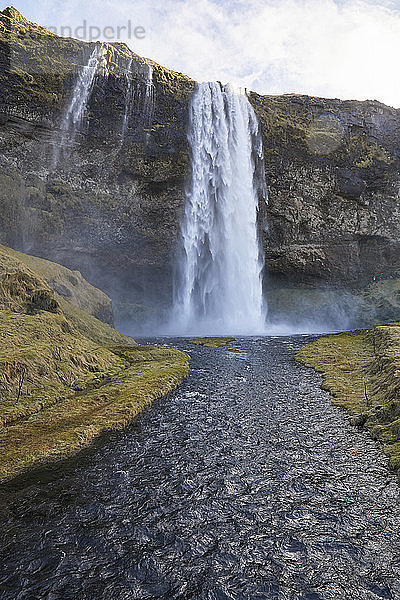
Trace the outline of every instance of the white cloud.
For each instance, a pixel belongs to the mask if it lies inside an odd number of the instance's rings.
[[[79,25],[84,18],[93,25],[124,25],[129,18],[134,25],[144,25],[148,36],[143,40],[126,40],[133,50],[177,71],[185,72],[197,80],[214,80],[231,81],[263,93],[283,93],[292,92],[331,97],[366,99],[377,99],[395,106],[400,106],[400,87],[397,64],[400,53],[400,9],[398,2],[357,0],[138,0],[102,0],[83,4],[77,0],[48,2],[41,3],[40,13],[34,0],[24,0],[18,6],[28,17],[47,25]]]

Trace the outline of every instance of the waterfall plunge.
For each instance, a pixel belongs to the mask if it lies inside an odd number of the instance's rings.
[[[182,239],[182,250],[175,281],[175,295],[172,325],[175,332],[195,334],[258,334],[265,332],[266,312],[262,291],[262,275],[263,259],[258,237],[257,219],[259,192],[264,192],[266,200],[262,143],[257,118],[244,92],[235,92],[231,86],[222,87],[217,83],[204,83],[198,87],[191,104],[188,138],[192,153],[192,173],[181,231]],[[262,172],[257,183],[257,172],[261,168]]]

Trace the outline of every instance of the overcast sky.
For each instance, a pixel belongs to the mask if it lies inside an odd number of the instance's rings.
[[[125,26],[130,19],[133,28],[143,27],[146,33],[143,39],[121,37],[134,51],[172,69],[185,73],[199,81],[212,80],[230,81],[265,94],[297,93],[346,99],[375,99],[400,108],[400,0],[130,0],[100,0],[96,2],[77,0],[15,0],[15,5],[27,18],[43,25],[55,27],[68,26],[73,30],[86,20],[87,26],[112,27]]]

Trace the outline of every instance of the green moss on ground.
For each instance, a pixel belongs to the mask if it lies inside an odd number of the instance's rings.
[[[0,428],[0,483],[26,470],[51,460],[63,458],[87,446],[96,438],[105,432],[122,428],[132,421],[137,414],[147,405],[175,388],[188,373],[188,357],[175,349],[137,346],[103,350],[105,362],[109,361],[109,368],[98,374],[97,381],[79,391],[57,396],[53,405],[42,406],[37,412],[28,417],[15,420]]]
[[[322,373],[324,388],[333,394],[333,403],[346,409],[350,414],[352,423],[367,428],[375,439],[382,443],[383,449],[390,459],[390,466],[400,474],[400,323],[393,323],[367,330],[325,336],[299,350],[296,355],[296,360]]]
[[[190,343],[210,347],[216,348],[228,346],[232,340],[232,338],[218,337],[204,337],[202,338],[194,338],[190,340]]]
[[[232,353],[238,354],[242,352],[241,347],[234,346],[226,347],[232,342],[232,338],[216,337],[206,337],[202,338],[195,338],[190,340],[191,343],[208,347],[215,348],[223,348]]]
[[[38,272],[26,266],[18,253],[1,246],[0,251],[0,482],[52,459],[65,457],[87,445],[103,432],[123,427],[134,418],[143,407],[173,389],[188,373],[188,356],[176,350],[163,347],[138,346],[134,340],[121,334],[54,292]],[[56,268],[55,263],[28,258],[25,262],[37,265],[42,273]]]

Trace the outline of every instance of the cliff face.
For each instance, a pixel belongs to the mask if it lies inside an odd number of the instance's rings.
[[[263,127],[266,172],[269,195],[268,217],[269,231],[265,237],[266,263],[270,272],[283,278],[307,283],[330,282],[356,286],[370,280],[383,271],[386,275],[400,268],[400,211],[399,194],[400,112],[375,101],[366,102],[329,100],[300,96],[269,97],[252,94],[251,99]]]
[[[6,9],[0,16],[0,243],[77,268],[91,281],[119,300],[119,317],[126,313],[140,315],[142,305],[167,306],[171,290],[171,271],[184,203],[184,189],[190,169],[186,136],[188,105],[196,82],[133,54],[124,44],[102,44],[100,64],[79,133],[68,146],[61,125],[81,65],[86,65],[95,45],[56,36],[26,20],[14,9]],[[270,286],[337,284],[356,287],[371,279],[375,274],[400,269],[399,142],[400,112],[376,102],[326,100],[292,95],[279,97],[249,94],[261,123],[265,149],[265,166],[269,199],[269,207],[262,207],[260,221]],[[149,65],[153,72],[152,102],[147,93]],[[64,147],[56,169],[52,168],[54,157],[64,140]],[[126,74],[129,68],[133,78],[130,88]],[[126,95],[132,97],[127,110]]]
[[[56,169],[51,168],[64,136],[61,126],[81,66],[86,64],[95,45],[58,37],[25,21],[15,9],[6,9],[0,16],[0,242],[20,250],[51,259],[78,270],[117,299],[138,305],[167,296],[170,285],[170,263],[184,202],[184,183],[188,167],[186,134],[187,108],[195,83],[186,77],[167,70],[134,54],[124,44],[102,44],[101,68],[95,79],[81,128],[72,145],[68,145],[68,137]],[[149,64],[153,69],[154,104],[146,107]],[[125,134],[122,134],[127,96],[131,93]],[[129,66],[133,77],[131,91],[128,86],[127,73]]]

